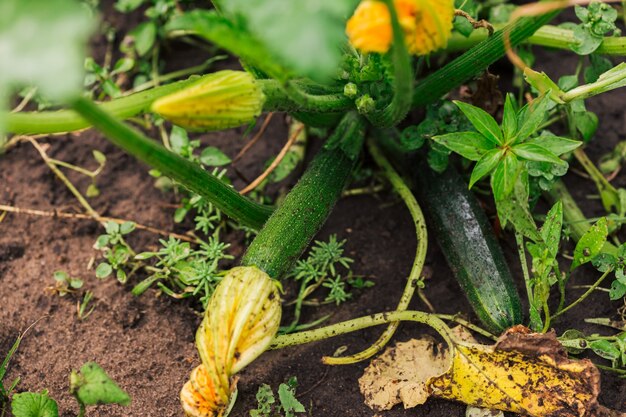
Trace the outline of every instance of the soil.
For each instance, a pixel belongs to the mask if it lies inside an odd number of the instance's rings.
[[[0,224],[0,356],[4,357],[17,335],[32,325],[12,361],[7,379],[21,378],[17,391],[47,391],[58,401],[62,416],[74,416],[78,408],[68,392],[69,372],[87,361],[97,361],[134,399],[129,407],[105,406],[88,411],[90,416],[182,416],[177,393],[199,360],[193,343],[195,330],[201,318],[194,304],[165,297],[152,290],[137,298],[114,279],[98,280],[87,266],[98,253],[91,247],[102,229],[93,221],[8,214]],[[391,193],[342,198],[318,237],[325,240],[332,233],[347,239],[347,254],[355,259],[353,270],[376,282],[375,288],[356,293],[354,299],[340,306],[304,310],[305,322],[332,312],[331,323],[395,308],[412,264],[416,244],[412,223],[404,205]],[[364,404],[356,382],[367,363],[338,367],[323,366],[319,359],[345,345],[351,353],[366,347],[376,339],[381,329],[370,329],[321,342],[266,353],[241,373],[238,401],[232,416],[246,416],[256,406],[255,393],[262,382],[275,388],[290,377],[297,376],[299,398],[313,416],[374,416]],[[174,197],[157,190],[147,168],[119,150],[94,131],[42,139],[49,144],[49,156],[88,168],[94,167],[91,149],[101,150],[108,158],[106,169],[97,179],[101,195],[89,201],[101,215],[123,218],[166,230],[184,233],[186,228],[172,222]],[[24,208],[81,212],[81,208],[65,186],[50,172],[30,143],[22,143],[0,158],[0,202]],[[426,270],[431,275],[424,292],[438,312],[463,315],[475,319],[435,242],[430,239]],[[589,107],[599,115],[600,125],[596,140],[587,149],[593,161],[612,148],[626,132],[625,95],[620,91],[589,100]],[[95,293],[96,307],[92,315],[82,321],[76,316],[77,297],[53,295],[47,288],[54,284],[52,276],[57,269],[85,279],[85,286]],[[285,118],[275,117],[263,140],[237,166],[247,178],[255,178],[264,162],[279,150],[287,135]],[[609,302],[605,293],[598,292],[554,325],[559,334],[572,326],[591,333],[604,330],[583,323],[583,317],[610,317],[624,302]],[[434,417],[465,416],[465,406],[440,400],[432,400],[413,410],[394,409],[385,416],[427,415]],[[626,413],[626,381],[603,371],[601,403]],[[203,143],[221,147],[231,158],[244,146],[243,130],[201,135]],[[567,182],[588,216],[601,214],[600,204],[585,197],[594,193],[593,184],[570,173]],[[539,67],[553,74],[574,68],[575,61],[567,60],[568,53],[542,54]],[[513,243],[505,233],[502,244],[520,288],[522,279]],[[130,239],[134,247],[148,250],[156,244],[157,235],[137,230]],[[403,341],[427,331],[422,325],[402,324],[393,340]],[[598,277],[590,268],[574,274],[570,285],[590,284]],[[232,235],[235,254],[241,254],[245,246],[241,236]],[[84,192],[89,181],[70,173],[69,178]],[[116,24],[128,25],[128,18],[108,13]],[[626,174],[619,174],[614,183],[624,186]],[[494,67],[498,71],[511,72],[507,63]],[[567,299],[574,300],[581,290],[571,289]],[[425,309],[424,305],[416,298],[410,308]],[[245,185],[234,174],[236,188]]]

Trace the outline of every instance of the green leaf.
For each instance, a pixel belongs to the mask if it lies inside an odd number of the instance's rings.
[[[0,68],[0,112],[3,112],[11,92],[24,86],[37,86],[39,92],[48,99],[63,101],[80,94],[84,79],[85,46],[96,23],[87,10],[78,0],[20,0],[18,1],[0,1]],[[0,116],[0,137],[4,130],[4,118]]]
[[[80,372],[72,371],[70,378],[70,391],[82,404],[87,405],[112,404],[129,405],[131,400],[128,394],[119,387],[105,372],[100,366],[92,362],[88,362],[81,367]]]
[[[115,9],[120,12],[124,13],[128,13],[133,11],[143,4],[147,0],[117,0],[115,4]]]
[[[86,192],[85,193],[86,197],[91,198],[92,198],[96,197],[100,195],[100,191],[96,185],[97,184],[91,183],[87,188]]]
[[[497,148],[487,152],[476,164],[473,170],[470,178],[469,187],[470,188],[478,181],[495,169],[498,164],[503,156],[504,152],[503,150]]]
[[[588,111],[583,112],[578,112],[574,114],[573,120],[574,124],[576,128],[581,134],[584,142],[589,142],[595,134],[597,130],[599,122],[597,115],[595,113]]]
[[[459,154],[465,158],[473,161],[477,161],[488,151],[494,148],[494,144],[481,134],[476,132],[458,132],[433,137],[432,140]]]
[[[279,400],[284,411],[286,417],[295,415],[295,413],[302,413],[306,412],[305,406],[299,402],[295,396],[294,387],[284,383],[279,385],[278,392]],[[295,377],[291,379],[295,381]]]
[[[626,294],[626,284],[624,284],[616,280],[614,281],[613,281],[609,292],[609,296],[611,300],[618,300],[625,296]]]
[[[474,28],[472,24],[468,19],[463,16],[455,16],[453,23],[453,28],[465,37],[467,37],[473,32]]]
[[[536,132],[539,127],[543,123],[547,116],[547,109],[550,104],[550,100],[547,95],[543,95],[532,102],[524,106],[520,111],[518,117],[518,129],[519,129],[515,138],[515,143],[521,142]]]
[[[229,164],[232,160],[226,155],[217,147],[210,146],[205,148],[202,152],[200,156],[200,161],[204,164],[208,166],[221,166]]]
[[[613,66],[612,62],[608,59],[595,54],[590,55],[590,65],[586,67],[584,73],[584,77],[585,83],[592,83],[597,81],[600,75],[610,70]]]
[[[102,165],[103,164],[106,162],[106,156],[101,152],[97,150],[93,150],[92,152],[95,160],[100,164]]]
[[[170,137],[170,143],[172,150],[176,153],[180,155],[183,149],[184,148],[189,145],[189,139],[187,131],[181,127],[174,125],[171,130]]]
[[[548,97],[558,103],[565,104],[561,96],[563,92],[559,86],[544,72],[538,72],[533,70],[529,67],[524,69],[524,76],[526,81],[541,94],[545,97]],[[524,114],[527,107],[525,106],[520,114]],[[521,126],[521,122],[517,123]]]
[[[606,272],[614,267],[617,262],[617,258],[611,254],[605,253],[600,253],[595,257],[591,260],[592,264],[598,271],[602,272]]]
[[[582,26],[576,26],[573,31],[575,42],[569,45],[571,50],[575,52],[579,55],[588,55],[592,53],[602,44],[603,38],[592,35],[591,33]]]
[[[534,143],[527,142],[516,145],[511,148],[512,152],[521,158],[533,161],[544,162],[548,162],[552,163],[561,164],[566,163],[553,153],[545,148]]]
[[[577,244],[574,251],[574,259],[570,270],[572,270],[596,257],[601,251],[606,241],[608,234],[607,219],[603,216],[583,235]]]
[[[122,235],[126,235],[130,233],[135,230],[136,226],[136,223],[130,221],[126,221],[120,225],[120,232]]]
[[[504,156],[492,175],[491,182],[495,200],[501,200],[510,195],[513,190],[519,172],[520,164],[516,156],[509,152]]]
[[[482,134],[495,145],[502,144],[503,142],[503,138],[502,131],[493,117],[480,108],[460,101],[453,101],[465,115],[476,129],[476,130]]]
[[[620,358],[621,354],[619,350],[615,346],[615,345],[607,340],[602,339],[600,340],[594,340],[589,343],[589,347],[599,356],[606,359],[611,360],[615,360]]]
[[[96,277],[100,279],[103,279],[107,277],[112,273],[112,269],[111,265],[105,262],[104,262],[100,264],[99,264],[95,271]]]
[[[107,221],[105,224],[105,228],[106,232],[110,235],[113,235],[119,233],[120,227],[121,226],[117,223],[112,221]]]
[[[227,0],[218,2],[222,10],[235,21],[240,20],[244,22],[247,29],[254,38],[258,39],[277,60],[300,75],[319,80],[332,77],[338,69],[343,52],[341,46],[346,43],[345,26],[346,18],[351,15],[359,0],[338,1],[334,0],[318,0],[314,2],[307,0]],[[265,58],[271,60],[272,56]]]
[[[48,396],[47,390],[40,393],[25,392],[13,395],[11,405],[11,410],[14,417],[58,417],[58,407],[56,401]]]
[[[564,138],[552,135],[541,135],[537,137],[529,140],[524,144],[532,144],[537,145],[545,149],[553,154],[557,156],[570,152],[576,149],[582,145],[581,141]]]
[[[140,24],[129,33],[130,36],[134,38],[135,44],[135,48],[139,56],[145,56],[152,48],[155,43],[157,35],[157,27],[155,23],[151,21],[149,21]]]
[[[514,187],[514,191],[509,197],[502,200],[496,200],[496,205],[499,219],[504,228],[510,222],[516,231],[535,242],[540,242],[542,239],[538,231],[532,215],[530,212],[528,200],[529,195],[528,174],[525,170],[522,170],[519,175]]]
[[[505,142],[509,139],[513,138],[517,130],[517,115],[515,107],[514,99],[512,94],[507,94],[506,99],[504,106],[502,124],[502,129],[504,134]]]
[[[560,240],[563,220],[563,206],[561,201],[558,201],[550,210],[547,215],[546,220],[540,231],[543,240],[552,258],[557,257]]]

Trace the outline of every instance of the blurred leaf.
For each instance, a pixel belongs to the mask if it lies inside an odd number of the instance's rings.
[[[210,146],[205,148],[202,152],[200,156],[200,161],[204,164],[208,166],[221,166],[229,164],[232,160],[226,155],[217,147]]]
[[[95,25],[95,21],[90,15],[88,9],[75,0],[20,0],[18,1],[0,1],[0,112],[4,109],[11,90],[27,85],[36,87],[46,98],[54,100],[67,100],[79,94],[83,83],[84,75],[85,45]],[[0,118],[0,134],[4,131],[3,122]]]
[[[129,35],[133,37],[135,42],[135,48],[140,56],[145,56],[152,48],[156,40],[157,34],[157,25],[153,22],[150,21],[142,23],[132,30]]]
[[[342,55],[342,46],[346,43],[345,24],[358,3],[358,0],[337,1],[333,0],[319,0],[315,1],[303,0],[226,0],[217,2],[221,9],[235,20],[239,18],[243,20],[247,29],[255,38],[260,40],[270,53],[285,65],[300,75],[319,80],[328,79],[336,74]]]
[[[70,377],[70,390],[82,404],[87,405],[112,404],[129,405],[131,400],[128,394],[119,387],[105,372],[100,366],[92,362],[84,364],[81,368],[79,373],[73,370]]]
[[[12,409],[11,410],[14,417],[58,417],[58,407],[56,401],[49,397],[47,391],[45,390],[40,393],[25,392],[13,395],[11,405]]]
[[[95,273],[97,278],[102,279],[103,279],[107,277],[112,273],[112,269],[111,265],[105,262],[103,262],[97,266]]]
[[[592,83],[597,81],[600,75],[610,70],[613,66],[612,62],[608,59],[595,54],[590,55],[590,65],[586,67],[584,73],[584,77],[585,83]]]

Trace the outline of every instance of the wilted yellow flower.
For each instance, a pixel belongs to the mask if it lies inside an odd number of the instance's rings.
[[[265,95],[253,76],[244,71],[225,70],[201,77],[198,81],[179,91],[156,100],[152,105],[152,110],[168,120],[187,129],[194,130],[220,130],[240,126],[254,121],[262,113]]]
[[[196,344],[203,364],[195,368],[180,394],[184,410],[191,417],[207,417],[220,416],[228,404],[231,391],[231,377],[242,369],[267,349],[279,327],[281,315],[281,306],[277,283],[257,267],[238,267],[230,270],[224,277],[211,297],[203,320],[196,334]]]
[[[424,55],[446,46],[451,33],[454,14],[454,0],[393,0],[400,23],[405,35],[405,42],[410,53],[418,55]],[[390,13],[385,4],[376,0],[365,0],[360,3],[355,12],[347,23],[346,32],[352,45],[363,52],[374,52],[383,53],[388,51],[392,42],[392,33]]]

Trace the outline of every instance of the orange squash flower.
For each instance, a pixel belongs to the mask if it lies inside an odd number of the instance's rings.
[[[446,46],[451,33],[454,14],[454,0],[394,0],[394,6],[398,14],[399,22],[404,32],[406,45],[410,53],[417,55],[424,55]],[[392,31],[390,14],[385,4],[376,0],[364,0],[359,5],[351,18],[347,21],[346,32],[351,44],[362,52],[371,52],[384,53],[388,51],[392,42]]]

